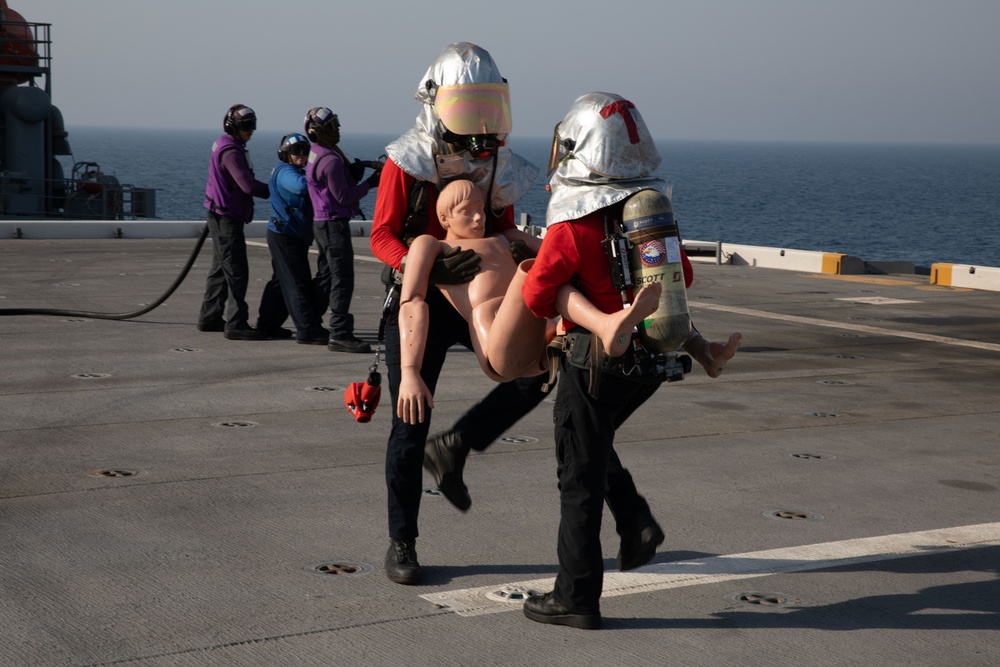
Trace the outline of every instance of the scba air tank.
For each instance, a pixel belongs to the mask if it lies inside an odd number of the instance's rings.
[[[679,235],[670,200],[667,196],[657,191],[646,189],[631,195],[624,204],[622,219],[629,245],[629,257],[634,291],[653,282],[661,283],[662,289],[658,309],[638,326],[639,337],[644,346],[653,351],[668,354],[677,350],[688,339],[691,329],[686,293]]]

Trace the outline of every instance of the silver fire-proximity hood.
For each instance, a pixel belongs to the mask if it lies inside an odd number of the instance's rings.
[[[457,135],[494,135],[501,141],[505,140],[511,129],[509,90],[490,54],[483,48],[467,42],[450,44],[435,59],[418,85],[415,97],[423,105],[414,128],[386,147],[387,156],[408,174],[441,187],[459,177],[473,180],[486,192],[489,188],[495,156],[480,157],[446,142],[443,135],[449,131]],[[539,169],[504,145],[496,150],[496,173],[492,181],[491,207],[498,209],[514,204],[526,194],[537,176]]]
[[[618,202],[643,189],[653,189],[671,197],[671,186],[666,180],[650,175],[661,164],[661,158],[647,127],[639,112],[631,102],[616,94],[592,92],[578,98],[555,130],[549,169],[549,184],[551,193],[546,216],[546,225],[579,218]]]

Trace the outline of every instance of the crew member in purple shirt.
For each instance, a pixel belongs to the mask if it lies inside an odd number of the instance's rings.
[[[363,181],[364,167],[357,161],[350,164],[338,145],[340,138],[340,124],[337,116],[327,107],[315,107],[307,113],[304,123],[305,131],[312,145],[306,169],[307,186],[314,211],[314,232],[319,252],[316,289],[320,312],[330,309],[328,350],[363,354],[371,351],[370,344],[354,336],[354,320],[349,311],[354,287],[354,254],[350,231],[350,219],[360,213],[359,202],[371,189],[377,187],[381,172],[377,171]]]
[[[252,108],[237,103],[229,108],[224,118],[224,134],[215,141],[212,147],[204,206],[207,210],[207,223],[213,244],[213,257],[198,323],[199,331],[223,331],[226,338],[232,340],[262,340],[268,338],[268,332],[251,328],[248,322],[249,314],[246,299],[249,277],[244,226],[253,220],[253,197],[268,199],[269,189],[267,184],[256,179],[248,157],[246,146],[256,128],[256,116]]]

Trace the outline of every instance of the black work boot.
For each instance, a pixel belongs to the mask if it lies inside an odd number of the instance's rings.
[[[418,584],[420,578],[420,569],[415,548],[415,540],[401,540],[391,539],[385,562],[385,569],[387,577],[393,582],[406,585]]]
[[[599,611],[572,611],[564,605],[554,600],[552,592],[541,595],[531,595],[524,601],[523,612],[527,618],[540,623],[563,625],[581,629],[599,629],[603,623]]]
[[[654,521],[637,531],[628,531],[621,534],[620,550],[617,557],[617,566],[620,571],[628,571],[642,566],[648,563],[655,555],[657,547],[664,541],[665,537],[660,527]]]
[[[450,431],[432,437],[426,442],[424,456],[424,468],[431,473],[440,491],[455,507],[464,512],[471,507],[471,498],[462,478],[463,468],[470,448],[464,445],[457,433]]]

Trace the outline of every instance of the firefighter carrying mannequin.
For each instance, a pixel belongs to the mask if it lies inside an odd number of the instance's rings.
[[[553,591],[526,599],[523,613],[534,621],[591,629],[601,627],[600,602],[604,568],[600,536],[603,505],[606,499],[621,539],[617,562],[620,571],[639,567],[649,562],[665,536],[614,450],[614,431],[668,379],[670,357],[636,344],[622,357],[606,358],[592,344],[590,332],[567,322],[567,353],[562,357],[554,413],[561,511],[557,547],[559,569]],[[652,230],[649,241],[659,240],[667,263],[690,265],[671,239],[662,211],[669,202],[669,185],[652,174],[662,160],[642,118],[632,103],[617,95],[592,92],[577,99],[556,129],[549,168],[551,197],[547,211],[547,233],[523,288],[524,301],[537,317],[553,317],[557,289],[571,280],[601,311],[617,312],[632,295],[628,280],[641,283],[642,271],[637,267],[627,276],[616,253],[629,247],[615,242],[626,230],[622,224],[626,209],[635,229],[647,221],[662,228]],[[682,313],[658,311],[645,323],[644,339],[680,329],[684,334],[666,346],[683,344],[689,326],[685,305]],[[628,201],[639,192],[662,205],[629,208]],[[661,305],[671,306],[671,289],[685,289],[682,281],[661,291]],[[739,339],[719,347],[719,356],[732,356]],[[678,326],[654,327],[657,319],[679,318]],[[699,335],[690,347],[698,351],[706,345]]]
[[[436,193],[451,180],[462,178],[476,182],[486,194],[487,222],[495,232],[514,227],[513,205],[528,191],[539,170],[504,145],[511,126],[508,86],[489,53],[477,45],[464,42],[449,45],[439,54],[417,85],[416,98],[423,106],[414,127],[386,148],[388,159],[382,171],[370,240],[373,253],[398,275],[404,271],[409,239],[424,233],[445,238],[436,214]],[[390,544],[384,565],[389,579],[400,584],[417,584],[421,578],[415,543],[422,488],[422,464],[427,466],[446,499],[461,510],[466,511],[472,502],[462,479],[463,464],[470,449],[483,450],[542,400],[545,375],[501,383],[456,422],[452,429],[428,441],[430,414],[421,423],[407,424],[396,412],[400,374],[399,298],[392,299],[386,322],[385,345],[393,418],[386,453],[386,474]],[[420,375],[432,393],[449,347],[458,342],[471,349],[468,324],[435,288],[428,289],[429,327]],[[470,281],[478,269],[475,253],[455,247],[437,257],[429,282],[437,284],[453,284]],[[399,290],[388,280],[390,290]]]

